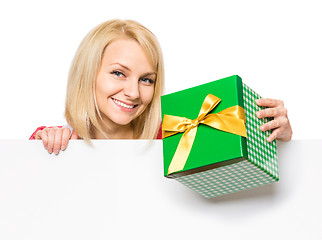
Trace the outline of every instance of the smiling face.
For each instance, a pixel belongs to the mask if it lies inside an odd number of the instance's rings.
[[[128,38],[121,38],[114,41],[107,46],[104,52],[96,81],[95,90],[97,105],[103,120],[106,125],[111,128],[124,126],[128,126],[131,122],[143,113],[152,100],[154,92],[154,87],[156,79],[156,74],[150,62],[143,49],[135,40]]]

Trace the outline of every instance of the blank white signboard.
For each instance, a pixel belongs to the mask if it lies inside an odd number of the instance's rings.
[[[149,141],[141,140],[95,140],[92,147],[80,140],[70,141],[67,150],[57,155],[50,155],[43,149],[41,141],[11,140],[0,140],[0,239],[10,240],[15,239],[134,239],[224,239],[322,239],[322,195],[321,191],[322,175],[322,157],[321,152],[322,140],[293,141],[279,144],[278,149],[280,176],[280,182],[212,199],[206,199],[176,181],[163,177],[162,140]]]

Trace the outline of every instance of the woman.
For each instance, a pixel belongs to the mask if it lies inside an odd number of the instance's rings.
[[[111,20],[101,24],[88,33],[79,46],[71,66],[68,81],[65,111],[65,116],[68,124],[74,128],[72,139],[81,138],[85,140],[106,138],[115,139],[151,139],[156,138],[159,132],[161,120],[160,105],[160,97],[163,89],[164,73],[162,54],[156,37],[146,28],[134,21]],[[53,148],[57,150],[66,148],[69,137],[69,129],[46,128],[36,132],[34,139],[42,139],[46,149],[51,153]]]
[[[73,60],[68,80],[65,115],[67,122],[74,130],[67,128],[38,128],[30,139],[42,139],[44,146],[49,153],[58,153],[66,148],[69,140],[80,138],[88,141],[92,139],[149,139],[160,138],[160,125],[161,121],[160,104],[160,97],[162,92],[164,79],[164,72],[162,54],[156,37],[147,29],[135,21],[112,20],[103,23],[92,30],[84,39],[80,45]],[[270,107],[258,113],[258,117],[274,117],[274,120],[262,126],[263,131],[274,129],[269,141],[274,139],[289,140],[292,134],[291,128],[286,114],[286,110],[281,101],[268,99],[260,99],[257,105]]]

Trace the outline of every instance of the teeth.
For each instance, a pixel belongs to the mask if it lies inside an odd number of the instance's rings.
[[[126,108],[130,109],[134,108],[134,105],[128,105],[121,102],[115,99],[112,100],[116,103],[116,104]]]

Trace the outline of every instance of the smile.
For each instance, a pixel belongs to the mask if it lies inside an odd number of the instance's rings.
[[[112,99],[117,105],[128,109],[132,109],[136,107],[137,106],[139,105],[135,104],[137,105],[133,105],[125,104],[125,103],[120,101],[113,98]]]

